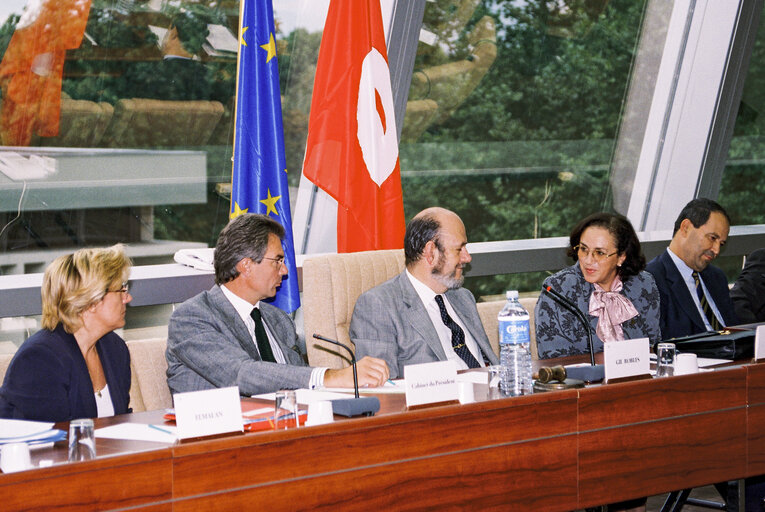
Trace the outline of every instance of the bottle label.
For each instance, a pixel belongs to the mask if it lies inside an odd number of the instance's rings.
[[[513,321],[505,320],[499,322],[500,344],[510,344],[514,345],[521,344],[527,344],[530,342],[529,323],[529,319],[527,319]]]

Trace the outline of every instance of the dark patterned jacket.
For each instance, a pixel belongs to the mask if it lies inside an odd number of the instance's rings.
[[[535,314],[536,342],[540,359],[588,353],[586,331],[575,315],[557,303],[548,294],[542,293],[536,305]],[[625,339],[648,337],[651,344],[661,340],[660,323],[660,296],[653,278],[648,272],[642,271],[637,275],[624,279],[622,292],[633,304],[639,315],[621,324]],[[596,334],[598,318],[588,314],[589,302],[594,286],[585,280],[578,263],[558,272],[544,281],[543,287],[550,286],[578,306],[589,321],[595,352],[602,352],[603,344]]]

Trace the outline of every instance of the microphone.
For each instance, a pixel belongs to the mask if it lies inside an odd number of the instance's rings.
[[[361,415],[368,416],[374,415],[380,408],[380,403],[378,397],[359,397],[359,391],[356,360],[355,355],[352,349],[346,345],[338,341],[327,338],[314,332],[313,337],[320,340],[339,346],[347,350],[350,355],[353,371],[353,377],[355,398],[351,399],[345,399],[331,400],[333,408],[333,413],[348,417]]]
[[[588,346],[590,355],[590,367],[584,367],[572,366],[566,367],[567,373],[569,377],[582,380],[586,382],[597,382],[603,380],[604,376],[604,366],[595,364],[594,350],[591,329],[586,317],[573,302],[555,290],[550,286],[545,286],[542,290],[562,306],[574,314],[583,326],[587,335]]]
[[[567,377],[567,371],[565,367],[558,365],[559,366],[547,367],[543,367],[539,368],[538,373],[534,377],[542,383],[548,383],[554,380],[564,383]]]

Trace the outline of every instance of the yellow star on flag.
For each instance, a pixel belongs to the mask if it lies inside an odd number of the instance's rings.
[[[267,208],[266,215],[267,215],[273,212],[275,216],[278,216],[278,212],[276,208],[276,203],[282,196],[272,196],[269,189],[267,189],[268,198],[259,201],[264,204]]]
[[[241,33],[240,37],[240,41],[242,45],[247,46],[247,44],[244,38],[244,35],[246,31],[247,31],[249,27],[243,27]]]
[[[272,32],[268,43],[264,45],[260,45],[261,48],[267,51],[267,55],[266,62],[268,63],[272,58],[276,56],[276,47],[274,37]]]
[[[241,209],[239,205],[235,201],[235,206],[234,211],[230,213],[230,219],[233,219],[245,213],[247,213],[248,209],[249,208]]]

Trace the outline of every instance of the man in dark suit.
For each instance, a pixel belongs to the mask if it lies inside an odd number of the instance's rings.
[[[730,222],[727,212],[716,202],[706,198],[697,198],[688,203],[680,213],[675,223],[673,237],[668,249],[649,263],[645,269],[653,275],[660,293],[660,322],[662,335],[666,339],[719,330],[725,326],[738,324],[738,320],[730,298],[727,279],[722,270],[710,264],[719,254],[728,237]],[[761,510],[760,506],[764,495],[763,476],[746,479],[746,510]],[[737,482],[723,482],[715,485],[726,501],[727,510],[738,510]]]
[[[263,214],[244,214],[234,219],[223,229],[217,241],[214,259],[216,285],[181,304],[171,315],[166,355],[168,385],[173,393],[238,385],[240,393],[245,396],[276,391],[280,389],[325,387],[353,387],[352,367],[339,370],[306,367],[293,321],[282,311],[262,301],[275,295],[283,277],[287,274],[281,241],[285,228]],[[359,386],[381,387],[389,376],[385,362],[374,358],[365,358],[357,361]]]
[[[745,265],[739,277],[736,281],[730,293],[738,319],[743,323],[765,322],[765,249],[758,249],[750,254],[746,260]]]
[[[714,331],[738,322],[729,294],[727,278],[720,269],[710,264],[719,254],[728,237],[730,221],[723,207],[710,199],[701,198],[690,201],[683,209],[675,222],[673,237],[668,249],[649,263],[645,269],[654,276],[660,294],[661,330],[664,339],[686,336],[707,331]]]
[[[378,357],[386,361],[392,377],[402,377],[405,365],[439,361],[452,360],[461,369],[499,363],[484,331],[472,293],[462,287],[464,266],[472,260],[466,248],[467,241],[464,225],[456,214],[442,208],[429,208],[419,213],[407,226],[404,243],[406,268],[404,272],[361,295],[355,306],[348,334],[356,345],[356,354]]]
[[[212,80],[207,66],[196,57],[201,51],[209,31],[207,25],[210,21],[208,17],[194,11],[183,11],[176,13],[162,40],[160,47],[163,58],[159,61],[137,63],[129,68],[122,78],[123,89],[120,97],[126,97],[181,101],[202,100],[211,100],[211,86]]]

